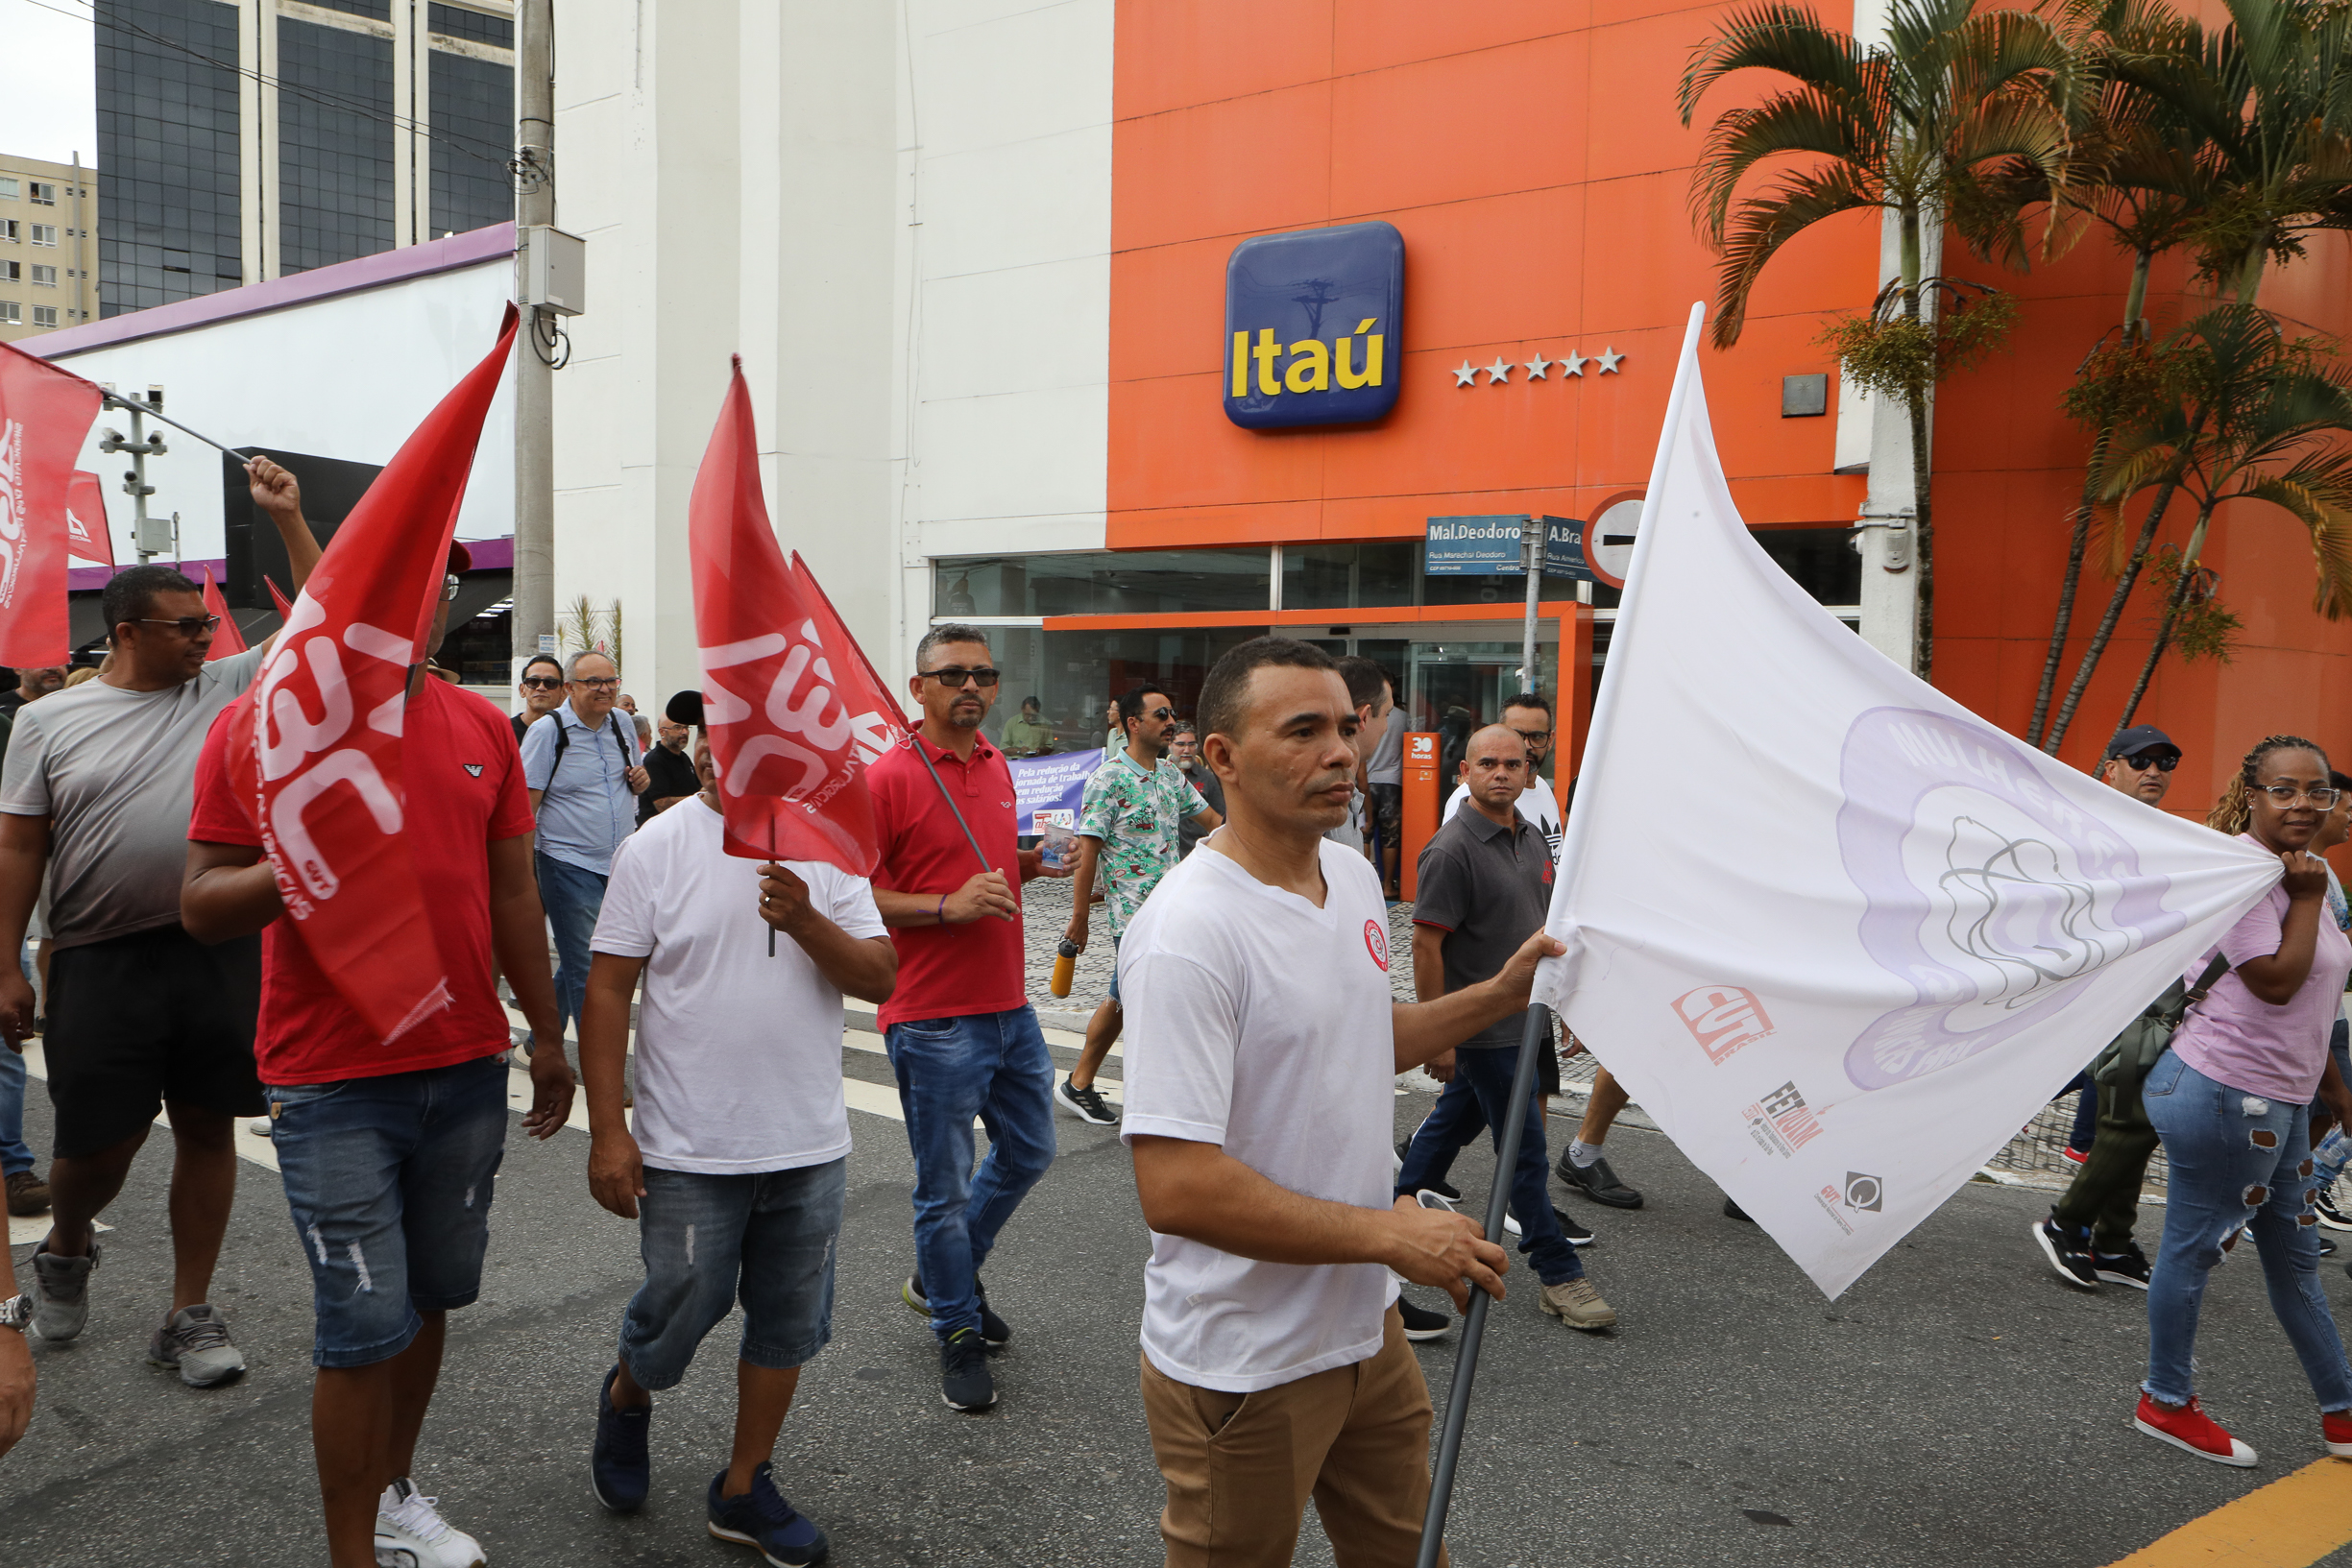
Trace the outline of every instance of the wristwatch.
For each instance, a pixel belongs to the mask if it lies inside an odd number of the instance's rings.
[[[34,1304],[31,1294],[21,1293],[11,1299],[0,1303],[0,1327],[13,1329],[21,1333],[25,1331],[33,1315]]]

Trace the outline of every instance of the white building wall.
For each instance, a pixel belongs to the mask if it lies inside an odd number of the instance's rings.
[[[135,397],[163,386],[165,413],[231,446],[283,449],[367,464],[385,464],[442,398],[492,350],[513,285],[513,265],[502,256],[494,261],[140,340],[53,356],[61,367]],[[221,459],[211,446],[161,426],[169,450],[148,463],[150,515],[181,514],[181,557],[201,560],[224,556]],[[462,539],[500,538],[513,534],[513,404],[510,374],[487,415],[457,529]],[[130,432],[126,413],[101,413],[75,465],[101,476],[118,562],[133,565],[131,498],[118,488],[130,460],[96,449],[103,429]]]
[[[729,353],[740,351],[757,416],[770,512],[785,548],[804,554],[885,675],[899,678],[931,610],[927,556],[1102,547],[1106,454],[1112,0],[558,0],[558,224],[589,239],[589,312],[570,322],[574,359],[556,378],[557,601],[622,599],[626,619],[632,685],[665,693],[696,681],[686,541],[686,500],[725,385]]]

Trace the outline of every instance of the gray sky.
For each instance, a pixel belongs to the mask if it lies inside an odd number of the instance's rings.
[[[77,150],[86,165],[96,163],[93,26],[88,6],[80,0],[0,0],[0,36],[9,39],[4,58],[0,58],[0,154],[68,163]]]

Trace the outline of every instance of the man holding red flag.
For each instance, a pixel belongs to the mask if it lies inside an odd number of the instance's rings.
[[[51,1341],[75,1339],[88,1319],[87,1281],[101,1261],[92,1226],[119,1190],[160,1108],[168,1109],[176,1150],[170,1194],[173,1296],[148,1355],[196,1387],[232,1381],[245,1366],[207,1293],[235,1189],[232,1119],[262,1109],[252,1051],[260,961],[257,944],[206,949],[182,929],[179,891],[192,781],[207,726],[255,678],[265,651],[206,663],[216,629],[197,585],[168,566],[145,565],[117,573],[103,594],[115,650],[109,672],[20,711],[0,778],[0,952],[16,954],[46,873],[51,891],[46,1054],[56,1122],[51,1230],[32,1259],[35,1333]],[[276,524],[300,583],[320,558],[290,472],[258,456],[247,465],[255,500]],[[36,1013],[32,989],[13,961],[0,965],[0,1036],[19,1050]]]

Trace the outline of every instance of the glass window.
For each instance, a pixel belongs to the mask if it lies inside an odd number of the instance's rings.
[[[99,151],[98,194],[106,212],[106,229],[97,236],[101,315],[109,316],[238,286],[243,277],[239,176],[238,9],[213,0],[101,0],[102,25],[95,36]],[[166,246],[190,255],[184,272],[164,273],[161,253]]]
[[[514,142],[514,72],[510,65],[437,50],[430,54],[429,93],[432,131],[429,220],[433,236],[467,231],[514,219],[513,181],[507,165]],[[511,22],[435,4],[431,9],[439,31],[445,13],[504,28],[511,40]]]
[[[430,31],[449,37],[462,38],[506,48],[513,47],[514,24],[511,19],[433,1],[428,6],[428,26]]]
[[[0,199],[14,200],[20,198],[20,182],[16,177],[0,176]]]
[[[1786,573],[1822,605],[1858,605],[1861,575],[1860,556],[1854,547],[1855,531],[1849,527],[1791,529],[1768,528],[1753,530],[1753,537]]]
[[[21,237],[20,220],[8,219],[0,221],[0,239],[12,242],[20,242]]]
[[[53,182],[34,181],[30,183],[28,199],[33,205],[55,205],[57,202],[57,185]]]
[[[30,242],[36,246],[56,247],[59,243],[57,227],[53,225],[35,224],[30,226],[31,229]]]
[[[945,558],[934,561],[934,615],[940,616],[1188,613],[1267,609],[1271,553],[1260,548],[1104,552],[1005,557]]]
[[[59,324],[59,310],[57,306],[36,305],[32,308],[33,321],[32,325],[37,327],[56,327]]]
[[[57,268],[53,265],[34,264],[31,269],[31,281],[36,286],[57,287]]]
[[[370,35],[281,17],[279,30],[280,217],[280,265],[287,275],[389,250],[393,247],[392,42]]]
[[[18,302],[0,300],[0,325],[22,325],[22,317]]]
[[[17,282],[22,280],[22,263],[14,261],[0,261],[0,282]]]

